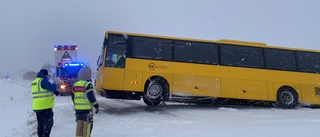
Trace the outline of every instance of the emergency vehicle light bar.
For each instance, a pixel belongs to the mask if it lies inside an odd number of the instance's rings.
[[[84,66],[84,64],[80,63],[82,64],[76,63],[71,63],[67,64],[64,64],[64,66]]]
[[[77,45],[54,45],[54,49],[55,51],[60,50],[77,50]]]

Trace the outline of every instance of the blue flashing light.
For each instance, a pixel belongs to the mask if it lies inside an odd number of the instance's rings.
[[[74,64],[69,64],[69,66],[80,66],[80,64],[76,63]]]
[[[64,67],[71,66],[69,67],[80,66],[85,67],[85,64],[83,63],[67,63],[63,65],[66,66]]]

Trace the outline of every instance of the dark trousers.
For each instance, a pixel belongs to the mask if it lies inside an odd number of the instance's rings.
[[[46,109],[48,110],[39,111],[41,112],[36,112],[37,120],[38,123],[37,130],[38,137],[50,137],[51,130],[54,122],[53,119],[53,113],[52,109]]]

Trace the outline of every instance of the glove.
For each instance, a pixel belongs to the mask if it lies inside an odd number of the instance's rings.
[[[95,110],[96,115],[99,111],[99,107],[95,108]]]
[[[59,91],[55,91],[54,94],[57,96],[59,96],[60,92]]]

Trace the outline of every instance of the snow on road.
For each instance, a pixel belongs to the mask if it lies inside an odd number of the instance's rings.
[[[106,99],[97,95],[101,110],[94,118],[93,137],[161,137],[165,136],[170,137],[210,137],[214,136],[225,137],[281,137],[299,137],[303,136],[310,137],[318,137],[320,133],[320,109],[300,108],[289,110],[285,110],[272,107],[229,106],[218,106],[212,105],[208,106],[174,103],[169,103],[165,106],[151,107],[147,106],[141,101],[119,100]],[[0,101],[0,115],[1,125],[0,132],[2,137],[29,137],[35,135],[36,127],[35,115],[31,109],[32,99],[30,88],[31,81],[21,81],[0,81],[1,92]],[[60,96],[56,98],[56,104],[54,110],[54,125],[51,135],[53,137],[66,137],[75,136],[75,126],[76,126],[72,102],[69,96]]]

